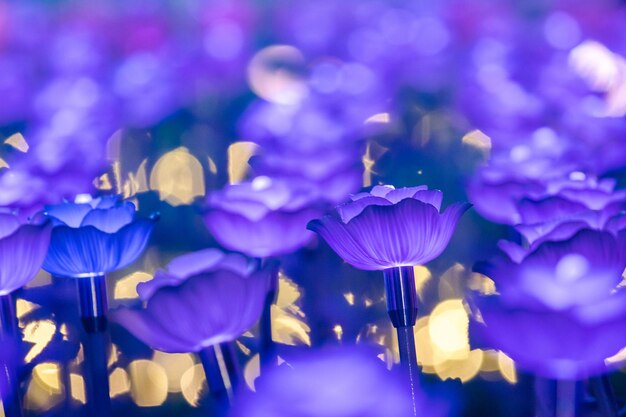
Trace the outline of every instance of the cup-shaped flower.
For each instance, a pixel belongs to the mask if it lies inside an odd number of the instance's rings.
[[[42,266],[48,250],[52,228],[52,224],[46,221],[39,223],[35,222],[22,224],[18,217],[9,213],[0,213],[0,296],[8,294],[23,286],[33,279]]]
[[[114,197],[105,197],[82,202],[60,204],[46,207],[46,215],[52,219],[54,225],[49,250],[43,268],[54,275],[80,278],[86,276],[101,275],[128,266],[140,256],[147,244],[155,222],[158,217],[154,215],[147,219],[135,219],[136,208],[131,202],[120,202]]]
[[[306,229],[307,223],[319,215],[320,211],[312,195],[299,189],[297,185],[285,181],[273,180],[268,177],[260,176],[251,181],[230,185],[219,191],[210,194],[207,200],[207,209],[204,216],[206,226],[220,244],[228,249],[240,252],[253,257],[267,257],[284,255],[293,252],[308,243],[314,235]]]
[[[309,223],[308,228],[318,233],[331,247],[337,254],[354,267],[365,270],[380,270],[403,266],[412,266],[426,263],[438,257],[447,246],[461,216],[471,205],[464,203],[453,203],[444,212],[440,212],[442,193],[437,190],[428,190],[426,186],[395,189],[390,186],[375,186],[370,193],[361,193],[352,197],[352,201],[337,207],[335,212],[322,218]]]
[[[413,416],[413,408],[403,380],[385,368],[383,363],[376,358],[376,353],[354,347],[328,348],[318,350],[311,350],[297,354],[289,361],[289,365],[269,370],[254,395],[245,392],[236,402],[233,413],[234,417],[325,417],[329,416],[338,417],[406,417]],[[416,402],[418,416],[435,417],[445,415],[445,410],[442,405],[426,398],[422,392],[418,390]]]
[[[153,280],[139,285],[138,292],[146,305],[145,309],[135,309],[123,308],[112,313],[112,318],[124,326],[140,340],[155,349],[172,353],[197,352],[209,346],[234,340],[254,325],[261,315],[269,283],[269,270],[259,268],[259,263],[237,254],[224,254],[214,248],[177,257],[168,267],[167,271],[158,271]]]
[[[514,359],[521,367],[546,377],[560,379],[577,379],[606,371],[604,360],[615,354],[626,345],[626,292],[614,290],[622,279],[622,273],[626,265],[626,232],[614,235],[607,231],[581,230],[568,240],[555,242],[545,242],[526,252],[517,251],[512,259],[505,256],[484,271],[495,281],[500,295],[475,298],[476,304],[486,327],[482,329],[485,337],[494,347],[502,350]]]

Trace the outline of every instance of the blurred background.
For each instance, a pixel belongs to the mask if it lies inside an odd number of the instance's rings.
[[[620,155],[626,108],[618,58],[626,53],[626,9],[620,1],[482,0],[407,1],[349,0],[213,0],[73,2],[31,1],[0,4],[0,165],[0,204],[29,207],[80,192],[116,193],[135,202],[142,214],[162,213],[148,250],[138,262],[107,277],[111,307],[139,305],[136,287],[181,253],[218,245],[207,231],[200,215],[206,193],[248,178],[257,156],[282,172],[298,171],[288,154],[273,153],[265,138],[267,132],[286,141],[322,140],[340,128],[342,138],[331,145],[351,158],[344,176],[336,177],[352,193],[379,183],[400,186],[424,184],[444,191],[445,203],[468,199],[465,188],[473,173],[495,155],[528,144],[554,150],[555,137],[580,140],[588,158],[603,161],[588,170],[622,179],[625,158]],[[415,269],[421,310],[416,328],[418,359],[434,393],[454,401],[453,416],[532,416],[531,377],[517,371],[512,359],[469,338],[468,292],[494,293],[493,281],[471,270],[474,262],[488,258],[498,240],[511,234],[507,226],[492,224],[471,210],[461,221],[449,247],[439,259]],[[342,343],[374,344],[390,369],[399,361],[394,333],[386,313],[382,274],[359,271],[343,263],[322,240],[315,239],[306,247],[282,260],[279,295],[272,317],[280,356],[288,357],[290,349]],[[63,415],[86,400],[74,283],[42,274],[18,294],[17,309],[26,347],[25,408],[29,415]],[[139,416],[202,415],[207,390],[201,365],[193,355],[155,353],[118,325],[111,324],[112,350],[109,360],[111,396],[117,414]],[[259,373],[259,359],[252,348],[259,331],[253,329],[237,342],[247,385],[253,388]],[[293,127],[271,111],[288,108],[309,122]],[[626,375],[618,371],[611,376],[618,395],[626,395]],[[609,102],[607,114],[593,113],[597,101]],[[319,150],[320,166],[330,162]],[[320,182],[321,192],[336,186]]]

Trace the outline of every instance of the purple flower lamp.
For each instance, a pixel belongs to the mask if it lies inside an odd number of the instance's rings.
[[[397,330],[401,362],[408,370],[414,391],[418,375],[413,328],[417,317],[417,302],[413,266],[424,264],[438,257],[446,247],[462,214],[472,206],[466,203],[454,203],[441,213],[442,191],[428,190],[426,186],[396,189],[391,186],[375,186],[370,193],[364,193],[353,196],[351,202],[338,206],[333,213],[310,223],[308,227],[319,234],[339,256],[354,267],[365,270],[382,270],[384,274],[388,312],[394,326]]]
[[[168,266],[166,271],[159,271],[153,280],[138,285],[138,293],[147,306],[141,310],[123,308],[113,313],[113,318],[146,344],[155,349],[173,353],[192,352],[200,355],[211,391],[224,406],[228,403],[228,392],[220,373],[216,355],[219,351],[226,362],[231,388],[235,388],[239,378],[236,360],[228,350],[229,344],[254,325],[261,315],[270,281],[270,270],[259,267],[258,262],[237,254],[226,254],[216,249],[208,249],[176,257]]]
[[[6,355],[0,358],[0,369],[2,376],[0,383],[4,413],[8,417],[21,416],[21,404],[17,380],[18,362],[16,355],[9,355],[9,351],[18,337],[18,325],[15,313],[15,303],[12,293],[26,284],[33,279],[41,268],[47,253],[52,227],[50,222],[39,223],[35,222],[22,224],[18,217],[10,213],[0,213],[0,343],[2,352],[6,349]]]
[[[605,359],[614,355],[626,345],[626,293],[616,288],[621,281],[626,262],[626,232],[614,233],[586,229],[578,232],[568,240],[545,242],[524,252],[518,249],[514,254],[508,246],[503,246],[511,256],[505,255],[487,266],[484,272],[496,282],[499,295],[475,298],[475,302],[485,327],[481,329],[490,344],[506,353],[522,367],[541,377],[567,382],[598,375],[606,372]]]
[[[80,196],[75,203],[67,203],[46,207],[46,214],[54,224],[50,245],[43,267],[47,271],[53,275],[72,278],[76,280],[78,292],[81,320],[87,333],[83,341],[85,356],[85,366],[87,402],[91,415],[98,417],[110,417],[111,407],[108,386],[107,348],[108,344],[107,323],[107,300],[105,274],[127,266],[136,260],[146,247],[155,222],[159,218],[156,214],[147,219],[135,219],[135,206],[128,202],[119,202],[117,197],[105,197],[93,199]]]
[[[98,330],[105,324],[107,306],[105,274],[127,266],[136,260],[146,247],[155,222],[159,216],[155,215],[148,219],[135,219],[135,206],[129,202],[119,202],[117,197],[103,197],[95,199],[88,198],[84,202],[66,203],[46,207],[45,214],[53,221],[54,227],[49,250],[43,266],[45,270],[56,276],[68,277],[77,279],[79,294],[82,320],[88,330]]]
[[[274,179],[264,176],[259,176],[250,181],[231,185],[209,195],[204,219],[206,226],[220,244],[228,249],[241,252],[251,257],[264,259],[266,263],[274,264],[272,278],[263,315],[261,335],[263,346],[261,356],[263,365],[275,364],[277,359],[273,342],[271,338],[271,305],[275,302],[277,288],[278,270],[277,262],[273,258],[291,253],[306,245],[314,236],[306,227],[307,223],[322,214],[319,203],[311,193],[292,181]]]
[[[255,394],[247,393],[239,397],[234,409],[233,417],[354,417],[408,417],[413,415],[435,417],[444,416],[445,411],[441,405],[427,400],[423,393],[419,391],[415,409],[406,395],[402,378],[386,369],[381,361],[371,352],[353,347],[329,347],[318,350],[304,351],[290,360],[289,365],[272,369],[264,378],[263,383],[258,386]]]

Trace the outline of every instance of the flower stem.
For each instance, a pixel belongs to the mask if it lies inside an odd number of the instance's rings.
[[[409,381],[414,415],[417,415],[416,398],[416,393],[419,382],[419,369],[417,363],[416,347],[414,337],[414,327],[417,317],[417,298],[413,267],[399,267],[384,270],[385,285],[388,314],[397,332],[401,364],[404,369]]]
[[[536,413],[536,417],[580,417],[580,386],[576,381],[564,380],[551,380],[538,377],[535,379]]]
[[[605,417],[615,417],[619,416],[613,390],[607,375],[603,375],[601,376],[593,377],[589,379],[589,385],[597,401],[600,413]]]
[[[3,400],[2,404],[5,417],[19,417],[23,416],[20,397],[19,368],[18,359],[20,355],[15,355],[18,351],[17,347],[18,343],[18,326],[15,308],[14,300],[11,294],[0,296],[0,345],[5,352],[0,363],[0,394]]]
[[[210,393],[215,401],[218,411],[218,416],[226,415],[231,401],[229,393],[225,383],[220,364],[219,356],[221,356],[221,351],[217,348],[213,346],[209,346],[198,353],[202,363]]]
[[[108,417],[112,415],[111,403],[109,393],[108,360],[107,352],[109,343],[108,327],[106,314],[108,309],[105,275],[97,275],[92,277],[76,279],[77,283],[81,321],[85,330],[85,336],[83,342],[84,355],[85,359],[83,367],[86,387],[87,406],[92,417]]]
[[[230,343],[223,343],[219,345],[229,380],[232,391],[236,392],[237,389],[241,380],[241,370],[240,365],[237,358],[235,342]]]
[[[278,362],[276,346],[272,338],[272,319],[271,314],[272,306],[276,301],[278,290],[278,278],[279,268],[278,263],[270,260],[265,260],[266,263],[273,262],[270,266],[271,270],[270,285],[265,301],[260,323],[261,328],[260,355],[261,367],[262,369],[269,366],[276,366]]]

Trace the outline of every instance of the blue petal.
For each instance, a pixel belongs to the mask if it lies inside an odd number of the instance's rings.
[[[19,221],[15,215],[7,213],[0,213],[0,239],[10,235],[18,229],[20,225]]]
[[[79,228],[84,218],[92,208],[89,204],[83,204],[65,203],[63,204],[46,206],[46,213],[53,221],[55,226],[58,225],[66,225],[70,227]]]
[[[102,231],[108,233],[115,233],[124,226],[132,222],[136,210],[134,204],[127,202],[122,205],[106,209],[93,209],[85,216],[80,226],[93,226]]]

